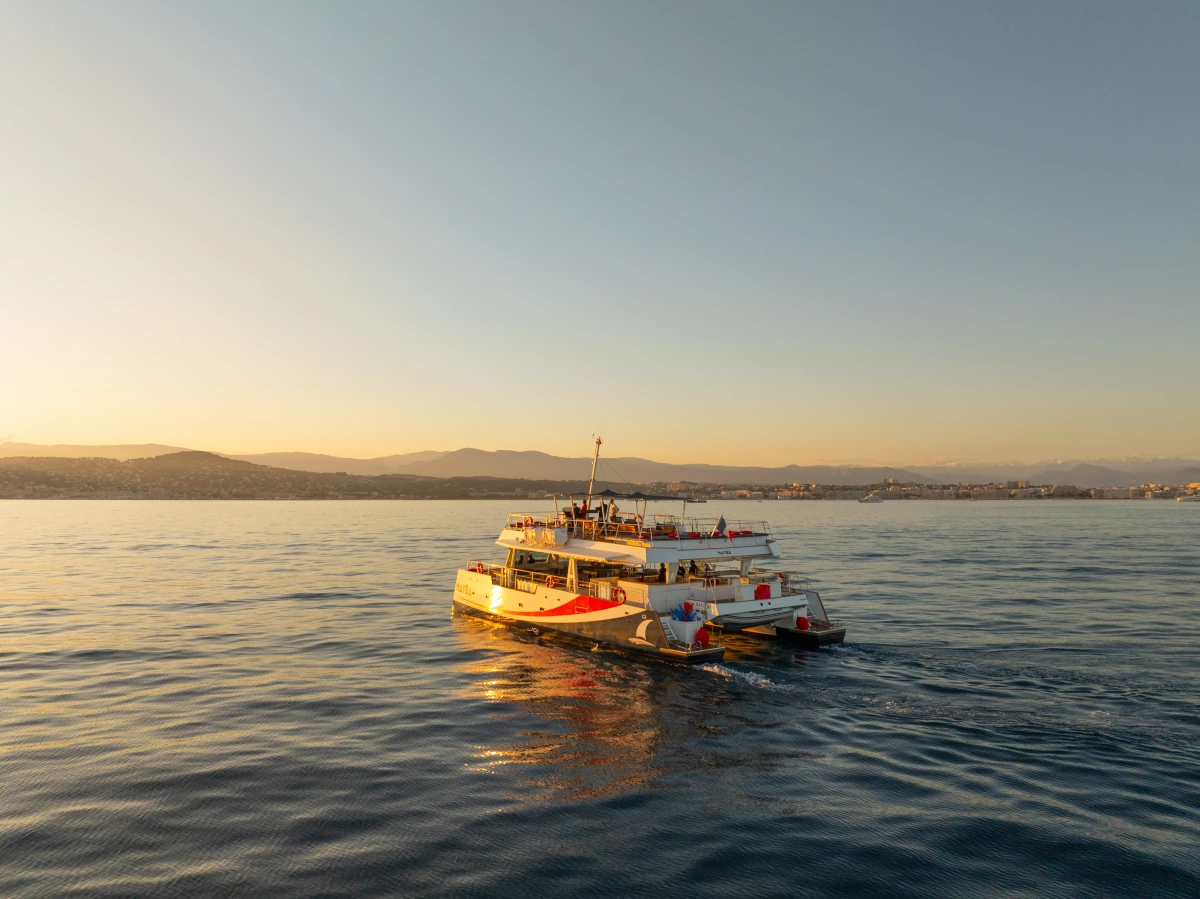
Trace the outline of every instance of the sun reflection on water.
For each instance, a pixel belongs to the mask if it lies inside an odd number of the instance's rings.
[[[648,785],[665,773],[659,755],[665,729],[664,710],[652,692],[654,675],[643,663],[629,664],[627,659],[616,661],[606,653],[591,653],[557,643],[531,640],[498,625],[459,615],[457,631],[460,641],[475,650],[488,649],[488,658],[466,664],[463,669],[472,679],[464,695],[494,703],[516,705],[539,720],[539,725],[522,732],[520,741],[477,746],[472,770],[490,773],[504,766],[527,765],[531,770],[524,783],[540,794],[586,798]]]

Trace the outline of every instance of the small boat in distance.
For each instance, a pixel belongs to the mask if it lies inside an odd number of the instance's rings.
[[[1200,502],[1200,494],[1192,494],[1188,495],[1182,496],[1176,498],[1177,502],[1183,503],[1186,502]]]
[[[544,632],[594,645],[604,645],[672,661],[693,664],[720,660],[725,655],[720,636],[727,630],[793,640],[812,647],[843,642],[846,628],[829,619],[819,595],[796,573],[758,566],[782,557],[766,523],[686,518],[686,498],[593,490],[600,442],[598,438],[586,495],[553,495],[554,512],[510,513],[496,543],[507,552],[503,561],[472,561],[457,573],[453,605],[458,612],[495,621],[539,635]],[[651,502],[683,503],[682,514],[647,514]]]
[[[882,503],[886,501],[875,491],[873,491],[865,497],[859,499],[858,502],[863,503]]]

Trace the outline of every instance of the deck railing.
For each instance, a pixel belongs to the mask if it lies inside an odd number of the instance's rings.
[[[563,589],[566,585],[566,579],[562,574],[532,571],[508,567],[494,563],[471,561],[468,565],[468,571],[491,575],[493,584],[532,593],[542,586],[554,589]]]
[[[734,539],[742,537],[769,537],[771,532],[768,523],[761,520],[725,520],[724,530],[718,533],[719,519],[683,518],[671,515],[656,515],[651,523],[638,516],[618,515],[610,519],[588,518],[572,518],[560,513],[557,517],[545,514],[513,513],[508,516],[505,529],[521,531],[536,529],[563,530],[567,536],[583,539],[647,545],[666,542],[685,546],[687,541],[702,539]]]
[[[539,585],[561,590],[568,587],[567,578],[560,572],[540,572],[517,568],[509,568],[502,564],[472,560],[468,564],[468,571],[491,575],[494,584],[533,592]],[[577,592],[599,598],[609,598],[613,589],[622,581],[652,585],[660,583],[657,570],[646,569],[641,571],[595,577],[581,576],[575,588]],[[780,579],[783,595],[795,595],[813,590],[807,577],[799,574],[753,568],[745,579],[745,583],[764,583]],[[701,587],[717,587],[743,583],[743,577],[737,569],[714,569],[685,575],[683,581],[677,581],[673,571],[668,571],[666,584],[688,583]]]

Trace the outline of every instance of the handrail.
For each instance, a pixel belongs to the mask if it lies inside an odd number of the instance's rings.
[[[552,589],[566,588],[567,580],[564,575],[551,572],[540,572],[508,567],[500,564],[470,561],[467,570],[483,574],[488,574],[493,578],[493,582],[505,587],[534,592],[539,585]]]
[[[778,578],[781,582],[782,592],[787,596],[812,590],[810,579],[805,576],[786,571],[752,570],[749,575],[743,577],[737,569],[714,569],[709,571],[686,576],[686,583],[699,583],[706,587],[740,583],[744,577],[747,583],[769,583]],[[559,573],[533,571],[517,568],[510,568],[500,563],[472,560],[468,562],[468,571],[490,575],[506,586],[512,586],[509,582],[524,581],[534,585],[543,584],[548,587],[561,588],[566,586],[566,578]],[[592,577],[585,580],[581,578],[576,590],[596,597],[601,584],[615,584],[620,580],[653,584],[658,583],[656,571],[644,570],[640,576],[628,572],[623,575]],[[672,577],[667,583],[676,583]]]
[[[707,538],[725,536],[714,532],[722,519],[687,518],[669,514],[655,514],[654,530],[674,530],[679,534],[690,538],[693,535]],[[735,536],[770,536],[770,528],[768,522],[761,520],[738,520],[725,519],[726,533]]]
[[[769,523],[762,520],[725,520],[725,531],[715,534],[720,519],[683,518],[672,515],[655,514],[653,522],[645,520],[640,516],[619,514],[610,520],[589,517],[573,518],[561,512],[557,516],[542,514],[510,513],[505,525],[506,529],[524,531],[527,527],[565,529],[568,536],[586,539],[652,545],[663,540],[680,541],[699,539],[735,539],[741,537],[770,537]]]

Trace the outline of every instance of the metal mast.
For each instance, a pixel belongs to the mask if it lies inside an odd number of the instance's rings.
[[[590,507],[590,502],[592,495],[599,452],[602,441],[600,437],[595,436],[595,448],[591,472],[589,479],[586,509]]]

